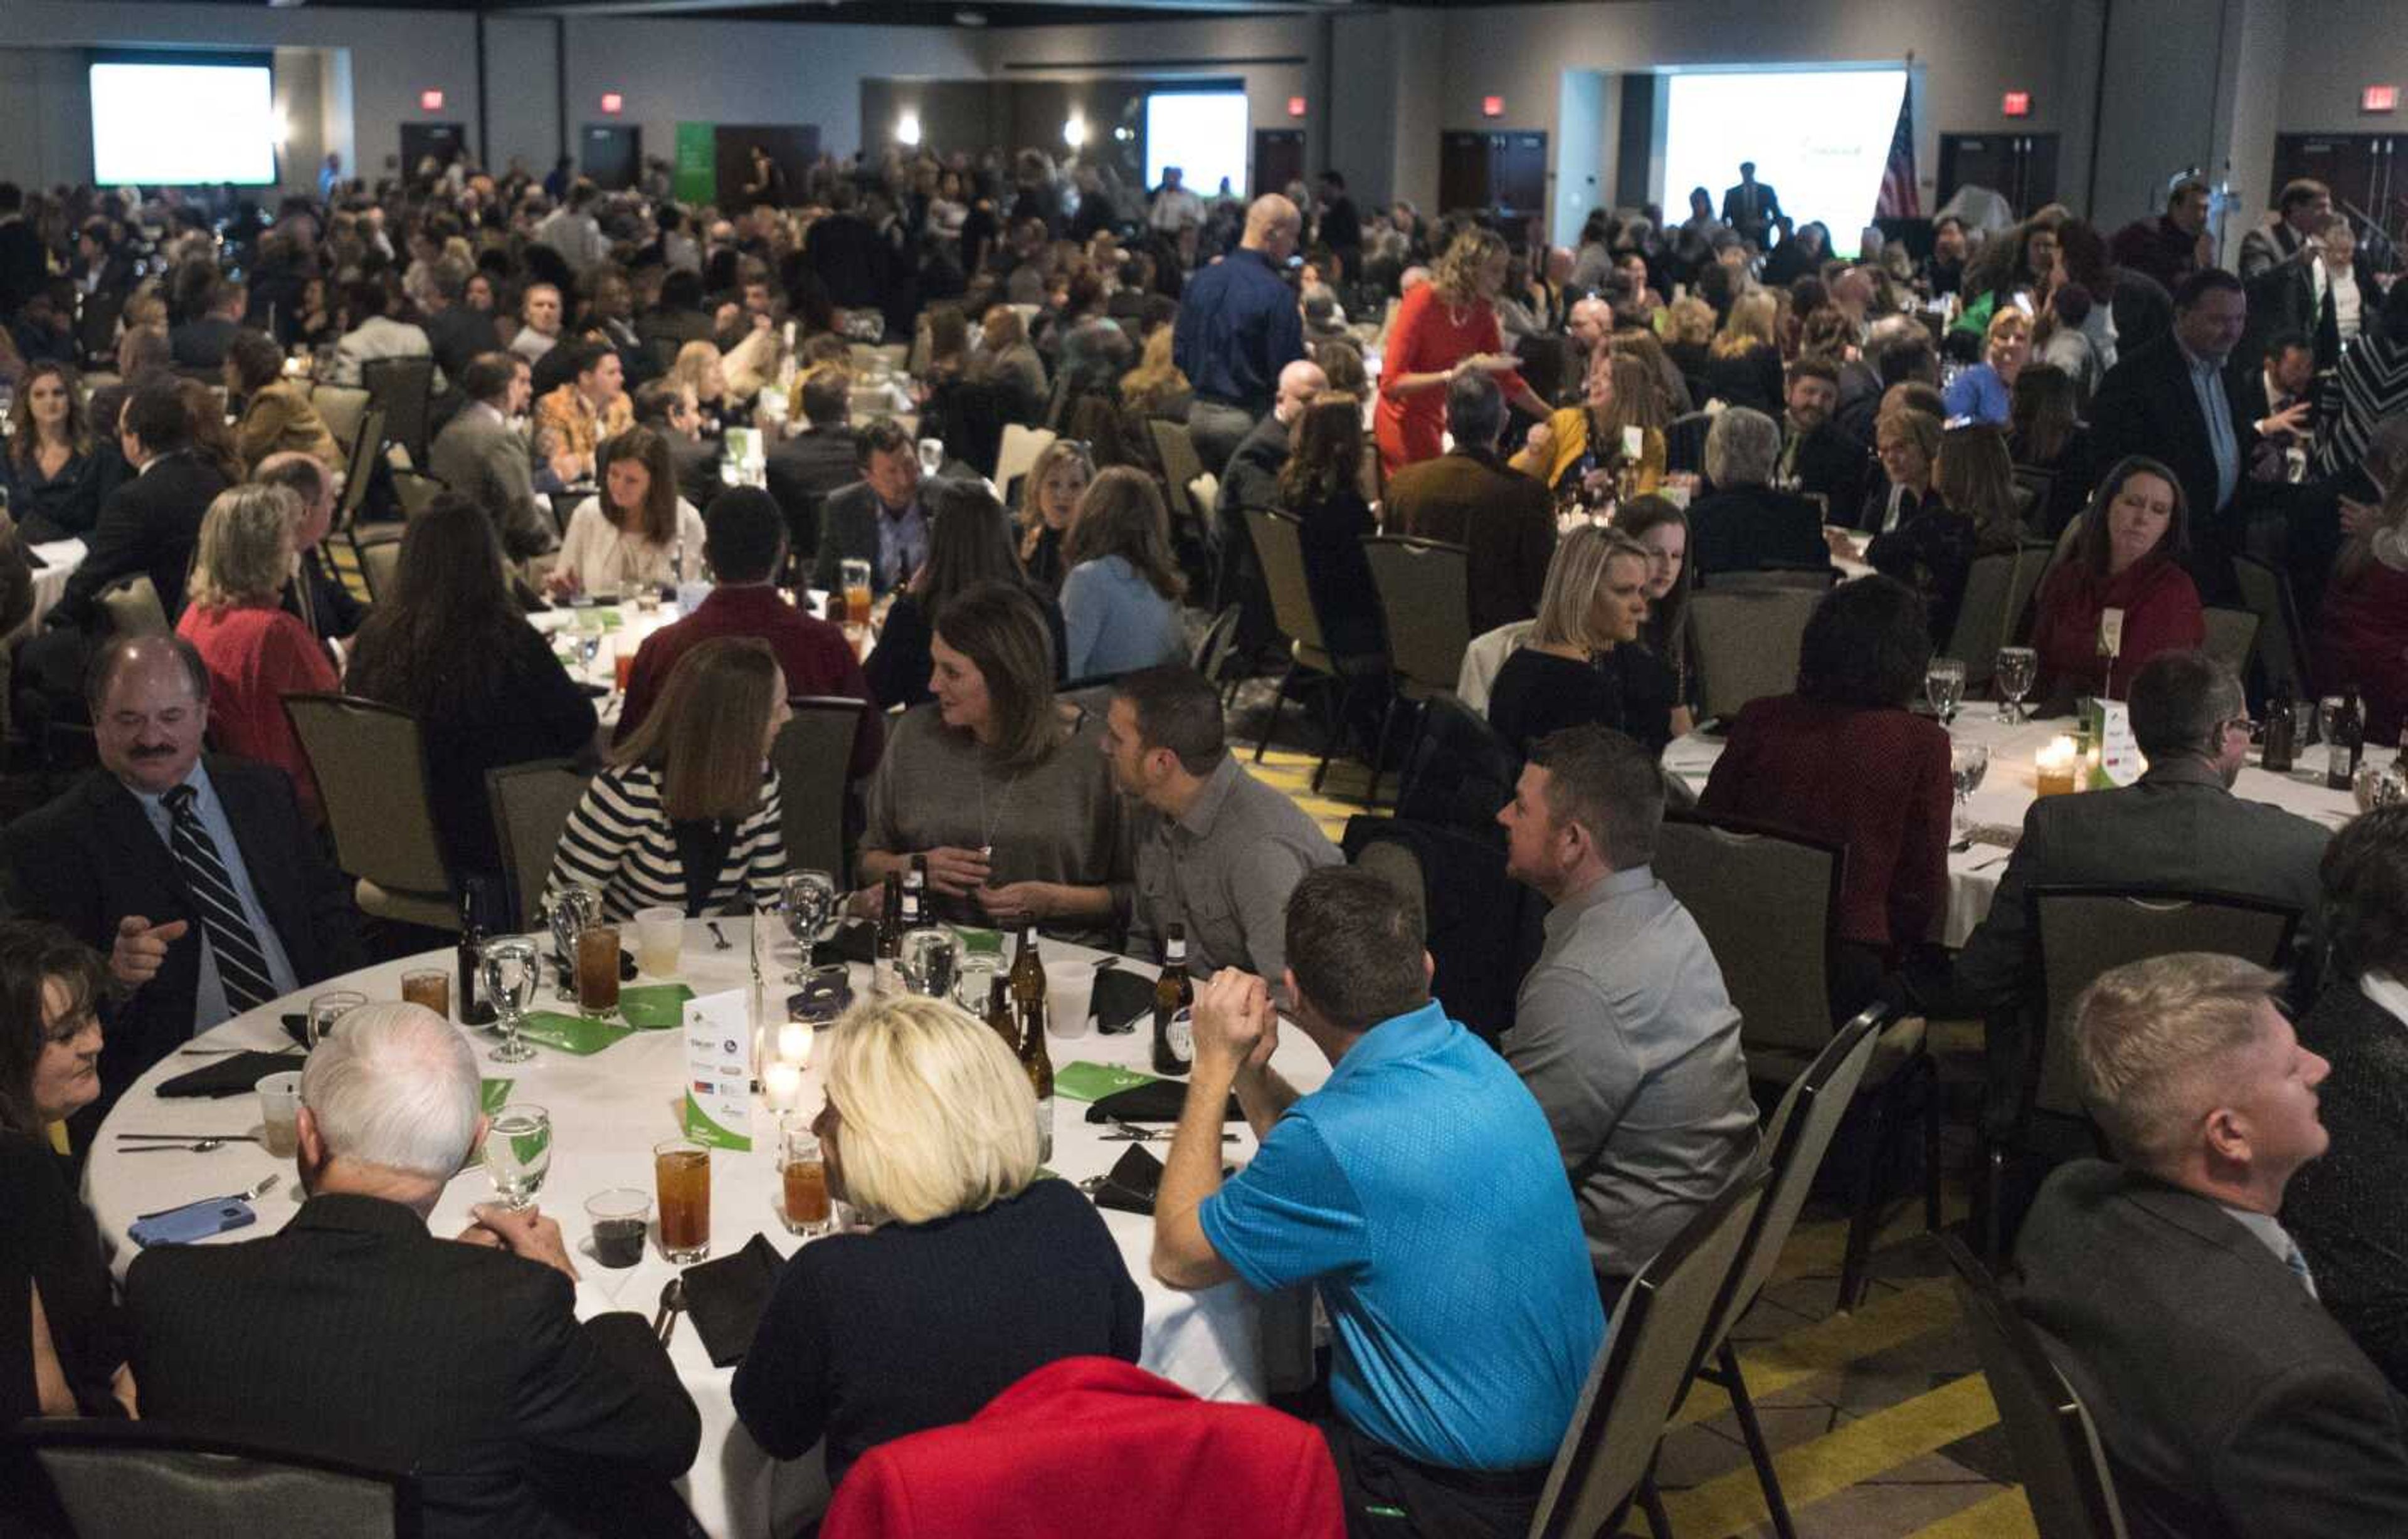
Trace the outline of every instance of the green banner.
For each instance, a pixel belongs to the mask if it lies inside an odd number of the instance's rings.
[[[717,193],[716,176],[715,123],[679,122],[676,126],[675,156],[672,189],[675,200],[689,205],[715,202]]]

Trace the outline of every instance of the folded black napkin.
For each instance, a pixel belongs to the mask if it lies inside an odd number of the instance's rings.
[[[876,926],[867,919],[849,919],[842,922],[835,936],[815,943],[810,959],[814,966],[852,963],[868,964],[875,960]]]
[[[248,1094],[268,1075],[300,1069],[304,1061],[300,1054],[246,1051],[231,1055],[160,1084],[157,1093],[164,1098],[221,1098]]]
[[[1114,1034],[1131,1029],[1138,1020],[1151,1016],[1156,979],[1117,967],[1103,969],[1096,974],[1093,992],[1093,1011],[1102,1032]]]
[[[1091,1195],[1099,1206],[1152,1217],[1165,1165],[1142,1145],[1131,1144]]]
[[[1179,1120],[1186,1095],[1186,1082],[1176,1079],[1159,1079],[1111,1094],[1089,1105],[1085,1119],[1096,1124],[1114,1120],[1135,1123],[1174,1123]],[[1234,1096],[1229,1097],[1225,1107],[1224,1121],[1243,1121],[1245,1117]]]
[[[741,1361],[749,1347],[775,1287],[782,1261],[774,1247],[758,1233],[743,1247],[729,1256],[687,1268],[682,1275],[687,1309],[715,1367],[726,1367]]]

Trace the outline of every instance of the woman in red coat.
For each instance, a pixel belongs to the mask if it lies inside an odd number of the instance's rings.
[[[2129,681],[2151,658],[2162,652],[2196,648],[2204,642],[2203,612],[2198,591],[2180,562],[2187,552],[2186,511],[2180,481],[2164,463],[2132,455],[2119,462],[2104,479],[2070,556],[2053,569],[2042,586],[2031,643],[2039,657],[2042,699],[2060,703],[2085,694],[2120,700]],[[2114,631],[2114,656],[2102,644],[2102,629]]]
[[[1505,280],[1510,259],[1503,240],[1492,232],[1474,228],[1455,236],[1429,279],[1403,296],[1383,359],[1375,428],[1383,474],[1392,476],[1401,466],[1440,455],[1446,387],[1461,369],[1493,373],[1510,404],[1541,420],[1550,411],[1515,371],[1515,362],[1504,349],[1493,304]]]

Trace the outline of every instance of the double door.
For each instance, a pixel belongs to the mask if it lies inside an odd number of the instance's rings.
[[[1985,188],[2005,197],[2019,220],[2056,200],[2059,137],[2057,134],[1944,134],[1941,136],[1938,192],[1942,206],[1962,186],[1972,185]]]
[[[1473,212],[1500,221],[1544,215],[1547,174],[1547,135],[1540,131],[1469,132],[1452,131],[1441,134],[1439,200],[1440,213]]]

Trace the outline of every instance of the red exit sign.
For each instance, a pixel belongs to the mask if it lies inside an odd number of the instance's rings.
[[[2395,85],[2366,86],[2361,94],[2361,111],[2368,113],[2389,113],[2398,110],[2401,89]]]
[[[1501,117],[1504,112],[1504,104],[1502,96],[1487,95],[1483,98],[1482,110],[1484,117],[1492,119]]]
[[[2030,110],[2030,97],[2028,92],[2005,92],[2002,96],[2001,110],[2003,115],[2010,118],[2028,117]]]
[[[422,109],[428,111],[441,110],[445,103],[445,93],[440,90],[429,89],[421,92],[420,102]]]

